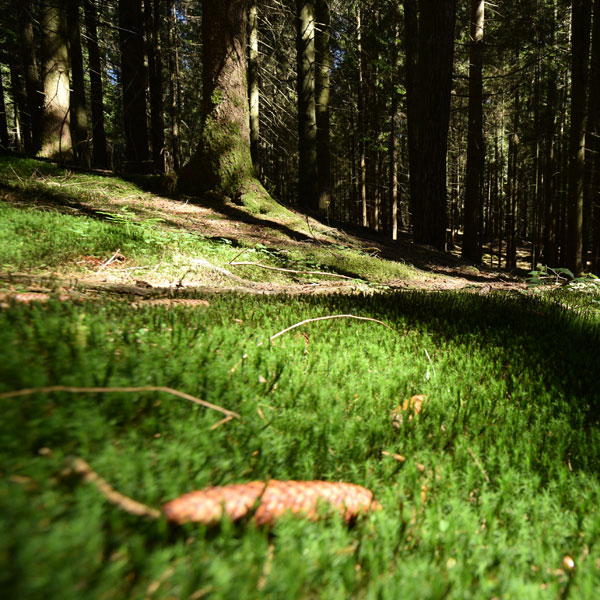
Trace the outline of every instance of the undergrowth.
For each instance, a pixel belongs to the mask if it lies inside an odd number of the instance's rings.
[[[593,597],[600,584],[600,533],[598,469],[600,465],[598,325],[545,303],[523,297],[407,293],[358,297],[302,298],[210,297],[206,308],[131,306],[123,302],[13,306],[0,312],[0,392],[52,385],[91,386],[170,386],[239,413],[242,417],[210,430],[223,415],[161,393],[51,394],[0,400],[0,512],[0,586],[9,598],[391,598],[500,598]],[[68,455],[81,456],[118,490],[154,507],[183,493],[206,486],[272,478],[350,481],[371,488],[384,508],[348,527],[335,517],[314,523],[289,516],[267,531],[251,524],[171,527],[126,515],[110,504],[91,486],[62,473]],[[422,413],[395,429],[389,413],[414,393],[428,396]],[[342,319],[306,324],[268,343],[269,336],[303,319],[347,313],[383,320],[394,332],[376,323]],[[565,556],[573,557],[575,570],[562,564]]]

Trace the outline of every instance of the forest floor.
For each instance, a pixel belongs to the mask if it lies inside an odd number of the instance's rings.
[[[0,289],[4,288],[4,296],[11,291],[43,293],[52,281],[52,289],[102,290],[147,295],[196,291],[236,291],[268,294],[316,294],[364,292],[372,289],[469,290],[485,294],[491,291],[523,291],[527,267],[525,259],[515,273],[473,264],[460,260],[458,247],[449,254],[412,243],[408,231],[401,230],[397,241],[388,240],[381,234],[360,228],[336,227],[272,202],[238,205],[230,200],[209,196],[173,199],[147,192],[133,183],[116,178],[68,171],[41,162],[6,159],[0,164],[0,200],[6,208],[64,215],[85,220],[92,218],[125,228],[128,234],[138,235],[137,249],[129,251],[118,243],[102,252],[92,244],[79,244],[80,250],[52,253],[52,248],[42,256],[23,262],[21,251],[0,258]],[[155,246],[155,252],[139,253],[139,244]],[[72,238],[88,235],[76,224]],[[40,222],[29,226],[43,229],[52,227]],[[164,243],[177,248],[173,252],[165,251]]]

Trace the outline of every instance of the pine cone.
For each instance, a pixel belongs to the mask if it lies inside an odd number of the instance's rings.
[[[316,481],[283,481],[271,480],[267,483],[260,481],[211,487],[185,494],[165,504],[162,510],[168,520],[179,524],[187,522],[200,522],[206,524],[214,524],[219,522],[224,513],[234,521],[247,515],[254,509],[254,521],[259,525],[271,524],[279,517],[287,512],[301,515],[311,520],[316,520],[320,514],[319,507],[329,505],[338,512],[348,521],[362,513],[382,508],[374,499],[371,491],[363,487],[351,483]]]

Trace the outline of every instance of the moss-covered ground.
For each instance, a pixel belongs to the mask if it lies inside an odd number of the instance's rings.
[[[54,290],[46,302],[23,304],[13,292],[24,291],[5,280],[0,319],[0,583],[3,597],[35,599],[182,598],[595,598],[600,582],[600,481],[600,352],[600,332],[593,295],[560,290],[551,300],[526,293],[394,291],[366,285],[354,295],[259,295],[172,288],[167,295],[201,299],[204,303],[159,304],[121,294],[62,297],[67,289]],[[186,201],[160,201],[121,179],[52,171],[54,166],[10,160],[0,168],[2,270],[91,276],[80,256],[110,257],[118,248],[127,260],[110,277],[130,266],[175,269],[168,264],[181,256],[181,269],[194,257],[225,268],[236,256],[278,266],[328,269],[341,275],[355,269],[362,283],[379,279],[380,287],[398,277],[395,261],[377,258],[364,241],[338,237],[332,230],[307,222],[295,213],[286,214],[266,241],[240,221],[240,238],[205,236],[197,221],[231,221],[231,215],[215,211],[167,215]],[[256,528],[251,522],[174,526],[125,514],[90,485],[65,471],[70,455],[83,458],[116,489],[154,508],[188,490],[268,478],[348,481],[371,488],[383,508],[349,526],[334,516],[315,522],[287,516],[270,528]],[[216,426],[224,415],[162,392],[75,393],[57,392],[8,397],[10,391],[58,385],[80,387],[168,386],[238,413],[240,417]],[[321,316],[352,314],[388,324],[344,318],[307,323],[269,342],[269,337],[296,323]],[[397,407],[413,395],[427,396],[421,414],[398,417]],[[353,264],[327,263],[318,254],[320,246]],[[290,231],[319,238],[320,243],[292,240]],[[416,268],[401,265],[409,279],[423,277]],[[122,202],[128,203],[126,218],[107,218],[101,212],[121,215]],[[288,285],[293,277],[282,272],[273,284]],[[89,177],[87,197],[79,181]]]

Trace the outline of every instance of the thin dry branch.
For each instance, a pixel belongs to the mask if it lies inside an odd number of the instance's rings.
[[[484,477],[487,483],[490,483],[490,479],[488,475],[483,466],[473,451],[470,447],[467,447],[467,450],[473,459],[475,463],[480,470]]]
[[[373,318],[364,317],[347,314],[341,315],[332,315],[308,319],[295,324],[273,335],[268,340],[272,341],[278,337],[296,328],[308,323],[325,320],[344,318],[353,319],[364,321],[374,322],[384,326],[391,331],[396,332],[393,328],[381,321]]]
[[[284,272],[296,274],[316,275],[320,275],[333,277],[340,278],[348,280],[357,279],[352,277],[327,272],[313,271],[291,270],[293,269],[280,268],[262,264],[257,262],[243,261],[235,262],[228,263],[234,266],[243,265],[252,266],[256,266],[265,269]]]
[[[87,462],[80,458],[73,458],[70,462],[70,466],[73,471],[83,477],[87,482],[92,483],[107,500],[129,514],[157,519],[161,517],[160,511],[136,501],[116,491],[99,475],[95,472]]]
[[[187,400],[202,406],[222,413],[230,420],[234,418],[241,418],[239,414],[186,393],[168,387],[160,386],[124,387],[81,387],[56,385],[37,388],[23,389],[0,394],[0,400],[4,399],[27,396],[37,394],[47,394],[55,392],[76,393],[128,393],[151,392],[164,392]]]

